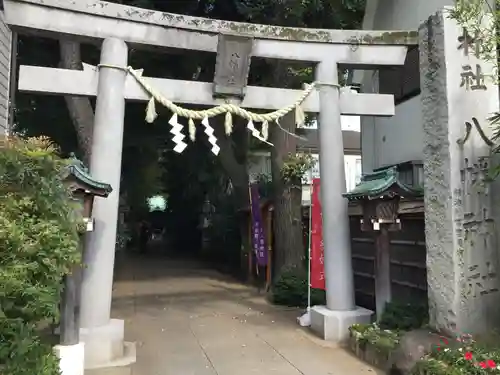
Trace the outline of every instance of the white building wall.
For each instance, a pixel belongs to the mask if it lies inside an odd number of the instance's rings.
[[[0,136],[8,131],[9,123],[10,90],[10,83],[9,85],[11,70],[11,58],[12,36],[12,32],[6,24],[5,21],[5,16],[3,12],[0,12]]]
[[[248,165],[248,169],[250,182],[255,182],[259,177],[259,176],[263,175],[269,178],[271,177],[271,157],[269,152],[257,152],[253,153],[249,156]]]
[[[346,190],[349,191],[353,189],[359,182],[361,177],[362,169],[361,155],[344,155],[346,183]],[[341,118],[341,126],[343,131],[352,131],[361,132],[361,116],[342,116]],[[308,174],[304,185],[303,186],[303,202],[309,204],[310,198],[310,183],[309,178],[310,174]],[[312,171],[313,178],[320,178],[319,169],[319,155],[313,154],[317,161],[317,162]],[[311,129],[317,128],[317,124],[315,121],[310,127]]]
[[[360,155],[345,155],[344,160],[346,180],[346,190],[347,192],[353,189],[360,181],[362,173],[362,161]],[[312,182],[310,177],[315,178],[320,178],[319,167],[319,163],[316,164],[312,171],[312,174],[308,174],[305,179],[304,183],[302,187],[302,199],[303,205],[309,205],[311,200],[311,184]],[[320,157],[316,154],[314,156],[317,161]]]
[[[269,152],[254,152],[249,157],[248,167],[250,182],[255,182],[261,174],[271,178],[271,156]],[[362,166],[361,155],[344,155],[346,183],[346,192],[351,190],[360,182],[362,171]],[[308,174],[304,177],[302,195],[302,199],[304,206],[310,203],[311,192],[310,187],[312,182],[311,178],[320,178],[319,167],[319,154],[311,154],[317,160],[316,164]],[[359,116],[341,116],[341,126],[343,131],[347,130],[360,132],[361,120]],[[313,123],[309,128],[313,129],[317,127],[317,123]]]
[[[363,117],[361,121],[362,132],[361,137],[363,161],[363,173],[367,173],[376,168],[410,160],[422,160],[423,134],[420,95],[396,106],[395,116],[388,118]],[[442,7],[454,4],[454,0],[368,0],[368,2],[376,1],[377,7],[367,7],[367,12],[375,8],[375,14],[366,14],[365,17],[373,17],[373,30],[417,30],[422,22]],[[378,92],[377,74],[366,72],[363,78],[363,92]],[[365,25],[370,28],[369,21]]]
[[[346,180],[346,192],[351,190],[360,182],[362,165],[361,160],[361,155],[345,155],[344,157]],[[264,174],[270,178],[271,174],[271,170],[270,153],[262,153],[254,154],[250,156],[249,170],[250,182],[255,182],[260,175]],[[319,162],[317,162],[310,172],[306,175],[303,182],[302,199],[304,205],[308,205],[310,202],[311,190],[310,191],[311,178],[320,178],[319,167]],[[315,159],[319,161],[319,154],[311,154]]]

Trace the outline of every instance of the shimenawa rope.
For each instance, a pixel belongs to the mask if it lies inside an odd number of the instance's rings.
[[[232,131],[232,115],[237,115],[249,121],[247,128],[251,131],[253,136],[269,144],[267,141],[269,134],[269,122],[276,122],[280,129],[293,136],[301,139],[303,138],[282,128],[279,123],[279,119],[285,116],[293,110],[295,110],[295,121],[298,126],[305,122],[305,114],[301,106],[305,100],[318,85],[323,85],[316,82],[305,86],[303,93],[293,104],[278,110],[264,114],[260,114],[249,111],[233,104],[224,104],[205,110],[196,111],[181,107],[166,98],[146,81],[139,73],[130,66],[124,67],[108,64],[99,64],[97,68],[110,68],[122,70],[132,75],[143,88],[151,97],[148,103],[146,111],[146,121],[152,123],[157,117],[155,102],[160,103],[175,114],[182,117],[188,118],[188,123],[190,138],[194,141],[196,131],[194,120],[202,120],[214,117],[221,114],[225,114],[225,132],[228,136]],[[262,122],[262,134],[253,126],[253,122]],[[339,87],[336,83],[331,85]]]

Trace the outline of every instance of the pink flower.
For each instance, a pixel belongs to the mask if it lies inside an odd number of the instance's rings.
[[[496,368],[496,364],[493,360],[489,359],[491,360],[487,360],[487,366],[490,368]]]
[[[464,355],[465,360],[469,360],[468,361],[472,360],[473,356],[474,355],[470,352],[466,352]]]
[[[486,363],[485,362],[481,362],[478,364],[481,368],[486,369],[488,367]]]

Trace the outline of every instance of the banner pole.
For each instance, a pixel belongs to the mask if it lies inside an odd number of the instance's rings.
[[[253,218],[253,206],[255,196],[254,198],[252,195],[252,189],[250,184],[249,187],[250,205],[250,209],[251,217]],[[258,259],[257,260],[257,255],[255,251],[256,250],[252,248],[252,259],[254,253],[256,257],[255,267],[255,271],[258,278],[260,277]],[[252,241],[253,235],[253,219],[252,219],[251,218],[250,225],[250,231],[251,235],[250,240],[250,244],[253,248],[253,239]],[[258,209],[259,211],[260,209],[260,203]]]
[[[309,216],[308,244],[308,276],[307,287],[308,285],[307,308],[306,313],[296,319],[300,325],[304,327],[311,325],[310,311],[311,307],[311,257],[312,219],[312,214],[313,192],[313,184],[312,167],[309,172],[310,193]]]
[[[270,291],[269,290],[271,286],[272,274],[272,237],[272,210],[271,212],[270,207],[269,205],[267,212],[267,238],[268,244],[267,242],[268,250],[268,260],[266,277],[267,279],[266,291]]]
[[[253,261],[252,240],[252,199],[251,188],[249,184],[248,190],[249,194],[250,212],[248,224],[248,241],[249,239],[248,248],[248,266],[249,280],[253,282]]]
[[[309,225],[308,246],[308,304],[307,309],[308,313],[311,307],[311,246],[312,240],[311,242],[312,234],[312,198],[313,194],[312,177],[312,172],[311,174],[311,186],[309,212]]]

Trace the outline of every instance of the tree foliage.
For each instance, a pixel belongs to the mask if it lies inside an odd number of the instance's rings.
[[[300,153],[290,154],[283,167],[281,172],[282,174],[282,179],[286,182],[290,184],[296,184],[301,186],[303,178],[310,169],[314,167],[316,163],[316,159],[310,154]]]
[[[54,375],[58,373],[57,361],[53,356],[51,346],[43,342],[37,332],[44,323],[57,319],[59,314],[59,303],[62,287],[62,279],[79,260],[77,219],[67,190],[62,181],[61,174],[65,164],[56,154],[56,150],[46,138],[24,140],[16,139],[3,140],[0,146],[0,286],[0,362],[2,374],[23,375],[31,374]]]

